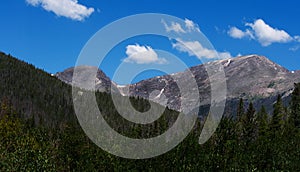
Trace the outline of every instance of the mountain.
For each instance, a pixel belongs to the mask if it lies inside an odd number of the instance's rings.
[[[76,86],[80,86],[80,83],[87,81],[92,75],[92,72],[97,70],[96,78],[95,82],[96,86],[96,90],[98,90],[102,92],[110,92],[112,87],[112,91],[119,92],[117,88],[115,83],[110,80],[103,71],[97,69],[99,68],[92,66],[80,66],[76,68],[77,72],[81,74],[78,80],[73,83],[72,82],[73,75],[74,71],[74,67],[69,68],[62,72],[59,72],[55,74],[55,76],[64,82],[70,85],[73,84]]]
[[[73,101],[78,101],[78,99],[72,99],[72,87],[58,79],[57,77],[37,68],[32,65],[0,52],[0,171],[109,171],[114,163],[117,162],[114,168],[123,171],[136,168],[136,161],[129,162],[116,156],[112,156],[92,142],[83,130],[74,111]],[[155,137],[162,134],[172,125],[173,125],[179,113],[160,106],[164,111],[161,117],[154,122],[149,124],[137,124],[129,121],[122,117],[115,107],[110,95],[104,92],[91,92],[87,90],[80,90],[82,95],[91,94],[95,95],[97,103],[102,116],[111,128],[124,136],[138,139]],[[149,109],[150,105],[149,101],[130,97],[130,101],[137,110],[141,112]],[[86,113],[83,119],[92,120],[90,127],[99,122],[95,113]],[[116,95],[119,102],[128,99],[120,95]],[[87,107],[90,105],[88,101],[84,101],[81,106]],[[146,161],[139,166],[143,167],[147,165]],[[128,165],[121,170],[122,164]],[[86,97],[79,94],[79,99]],[[99,130],[99,133],[108,131]],[[125,112],[127,108],[121,107]],[[114,146],[120,147],[117,143]],[[137,171],[142,171],[142,169],[137,169]]]
[[[29,120],[37,126],[42,126],[48,128],[63,128],[67,125],[72,125],[80,128],[74,109],[72,93],[72,88],[70,85],[73,73],[73,68],[71,68],[62,73],[59,73],[55,76],[37,68],[32,65],[0,52],[0,120],[4,117],[3,112],[5,109],[9,109],[10,113],[14,114],[19,118]],[[97,82],[97,87],[100,90],[95,93],[91,92],[96,96],[98,106],[102,114],[111,126],[115,126],[117,131],[126,132],[126,128],[132,127],[133,123],[132,124],[121,117],[115,107],[111,97],[108,93],[100,91],[109,91],[112,84],[107,76],[102,72],[98,70],[97,77],[101,78]],[[144,111],[150,107],[149,101],[141,99],[136,99],[132,97],[129,99],[136,109],[140,111]],[[166,110],[163,112],[169,116],[176,116],[177,112],[170,110]],[[78,69],[91,72],[94,67],[84,66]],[[120,95],[116,94],[117,101],[122,101],[127,98]],[[85,94],[92,93],[87,90],[79,90],[81,94]],[[157,123],[146,125],[145,130],[153,125],[157,125]],[[158,107],[165,108],[157,104],[152,103],[151,105],[154,105]],[[65,78],[64,83],[57,77]],[[87,76],[79,79],[87,79]],[[120,127],[123,123],[124,122],[124,127]],[[82,104],[82,106],[87,106],[89,105]]]
[[[204,108],[210,105],[210,84],[208,75],[206,71],[206,66],[213,66],[222,65],[225,73],[227,86],[227,99],[226,104],[228,105],[225,110],[228,114],[235,110],[238,101],[241,97],[246,100],[246,104],[252,101],[257,109],[259,109],[261,105],[265,105],[270,112],[273,104],[276,100],[277,95],[282,95],[284,102],[288,103],[290,92],[291,94],[295,82],[300,82],[300,71],[290,71],[279,65],[271,61],[267,57],[256,55],[248,55],[211,62],[193,67],[189,68],[194,76],[198,86],[201,102]],[[174,78],[176,78],[184,81],[188,74],[187,70],[182,72],[161,76],[159,76],[141,81],[137,83],[123,86],[119,86],[113,82],[100,70],[98,70],[97,79],[104,82],[95,85],[100,90],[104,90],[109,92],[109,86],[112,85],[115,91],[117,87],[118,92],[124,96],[136,96],[148,99],[152,92],[156,93],[152,101],[159,103],[175,110],[180,110],[181,97],[179,89]],[[70,72],[74,69],[68,69],[65,71],[57,74],[56,76],[64,82],[68,83],[72,80]],[[79,67],[83,70],[89,70],[89,67]],[[160,97],[163,95],[167,98],[167,102]]]
[[[291,72],[263,56],[253,55],[248,56],[244,56],[236,58],[224,60],[218,62],[223,64],[227,80],[228,96],[230,98],[238,97],[247,98],[258,96],[263,98],[278,94],[281,94],[288,91],[292,89],[294,82],[298,82],[300,79],[300,71]]]
[[[32,65],[0,52],[0,171],[108,171],[113,168],[119,171],[126,171],[130,169],[136,171],[144,171],[156,169],[160,171],[195,171],[201,169],[208,171],[225,171],[233,169],[237,171],[248,171],[255,168],[259,171],[271,171],[275,169],[291,171],[299,171],[300,140],[299,129],[295,125],[300,116],[292,113],[300,104],[299,83],[293,94],[294,106],[290,106],[291,110],[286,113],[283,107],[277,104],[277,119],[274,115],[268,119],[268,114],[255,115],[253,109],[238,120],[231,118],[223,118],[214,134],[206,143],[199,145],[199,137],[205,130],[201,129],[206,125],[198,119],[193,129],[177,147],[162,155],[142,160],[128,159],[115,156],[101,149],[88,137],[79,124],[74,111],[73,102],[86,97],[81,95],[91,94],[95,95],[101,115],[113,130],[94,130],[101,135],[97,138],[110,140],[115,137],[108,132],[117,132],[124,136],[136,139],[143,139],[154,138],[163,134],[172,129],[177,120],[180,119],[178,112],[159,106],[165,111],[155,122],[148,124],[140,124],[131,122],[120,115],[115,107],[107,88],[104,92],[96,91],[95,93],[87,90],[79,89],[76,97],[72,100],[72,87],[56,77],[63,76],[67,79],[72,77],[72,68],[67,74],[54,76],[36,68]],[[289,98],[289,83],[298,79],[299,71],[291,72],[271,62],[263,57],[254,56],[234,58],[210,63],[212,65],[221,64],[225,67],[227,82],[240,90],[229,87],[226,113],[234,112],[239,97],[244,97],[256,102],[258,106],[263,103],[272,105],[277,93],[282,93],[284,98]],[[176,82],[171,78],[175,76],[185,77],[186,71],[180,73],[152,78],[127,86],[114,85],[119,89],[121,94],[126,93],[126,88],[131,90],[130,94],[142,95],[153,90],[161,88],[155,92],[154,99],[158,100],[164,94],[169,95],[176,94]],[[190,69],[194,73],[203,98],[208,95],[209,87],[204,67],[200,65]],[[153,105],[159,105],[141,98],[130,97],[131,104],[140,112],[145,112]],[[91,122],[89,126],[95,129],[100,125],[97,115],[88,112],[83,116],[85,120]],[[98,86],[108,87],[112,84],[104,74],[98,71],[96,82]],[[112,141],[110,145],[118,150],[124,146],[123,140],[118,143]],[[142,153],[149,150],[137,145],[131,153]],[[124,104],[120,103],[123,109],[122,114],[133,114]],[[117,101],[123,102],[127,97],[115,94]],[[87,100],[82,102],[79,106],[88,107],[91,103]],[[255,89],[240,82],[256,83]],[[265,87],[274,88],[267,94],[262,94]],[[83,74],[92,69],[88,67],[82,67]],[[180,128],[170,135],[181,135]],[[170,105],[178,100],[174,95],[174,99],[170,100]],[[155,150],[160,150],[159,144],[155,144]],[[168,138],[162,145],[166,145],[170,143]],[[142,89],[146,92],[140,92],[133,88]],[[149,143],[151,152],[153,147]],[[186,83],[186,78],[181,79]],[[236,126],[241,129],[236,131]],[[98,85],[106,82],[106,85]],[[260,97],[255,97],[258,93]],[[206,111],[205,106],[202,111]],[[86,80],[83,76],[81,79]]]

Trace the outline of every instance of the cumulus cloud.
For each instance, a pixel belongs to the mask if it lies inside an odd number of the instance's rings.
[[[232,57],[230,53],[228,52],[218,52],[214,50],[209,49],[202,46],[202,44],[198,41],[184,41],[180,39],[176,39],[176,43],[172,43],[173,48],[177,49],[178,51],[188,53],[190,57],[191,56],[195,56],[199,59],[205,58],[207,59],[224,58],[230,58]]]
[[[194,31],[199,32],[200,32],[200,30],[197,24],[195,24],[192,20],[186,19],[185,19],[183,27],[180,23],[176,22],[174,22],[172,21],[169,26],[163,19],[162,22],[167,32],[171,32],[172,31],[178,33],[189,33]]]
[[[58,16],[61,16],[72,19],[73,20],[82,21],[86,18],[88,17],[94,12],[94,8],[89,8],[83,5],[79,4],[77,0],[26,0],[27,3],[31,5],[36,7],[40,6],[47,11],[50,11],[54,13]]]
[[[199,30],[198,24],[197,26],[192,20],[186,19],[185,20],[185,27],[187,28],[188,32],[190,32],[195,31],[200,32],[200,28]]]
[[[241,39],[247,37],[251,38],[253,39],[254,37],[251,31],[247,29],[246,31],[243,31],[239,29],[236,27],[231,27],[228,32],[228,34],[232,37],[237,39]]]
[[[256,40],[263,46],[268,46],[274,43],[286,43],[297,39],[290,36],[286,31],[271,27],[271,26],[267,24],[261,19],[257,19],[252,23],[246,23],[245,26],[250,28],[243,31],[235,27],[231,27],[228,32],[228,36],[229,35],[234,38],[239,39],[247,37]]]
[[[292,41],[293,39],[286,31],[277,29],[278,28],[273,28],[267,24],[261,19],[259,19],[254,22],[255,23],[247,23],[246,26],[250,26],[253,29],[255,36],[257,39],[262,45],[263,46],[267,46],[273,43],[284,43]]]
[[[179,23],[175,22],[171,22],[171,23],[169,26],[163,19],[162,22],[167,32],[169,32],[173,31],[177,33],[186,33],[186,32]]]
[[[149,46],[141,46],[137,44],[135,45],[128,45],[126,48],[126,53],[127,57],[123,61],[129,63],[146,64],[154,63],[159,64],[166,64],[167,62],[168,61],[164,58],[159,58],[156,52]]]

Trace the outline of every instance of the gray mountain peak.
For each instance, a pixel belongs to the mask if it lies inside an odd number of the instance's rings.
[[[272,107],[272,104],[278,94],[279,94],[287,98],[293,89],[294,82],[300,82],[300,71],[290,71],[271,61],[267,57],[256,55],[247,55],[233,58],[215,61],[189,68],[195,78],[199,90],[201,105],[210,105],[210,85],[209,78],[207,74],[205,66],[208,65],[223,65],[226,78],[227,90],[227,104],[235,105],[238,99],[242,98],[246,100],[251,101],[258,107],[263,104],[268,107]],[[96,79],[96,89],[101,91],[110,92],[110,88],[112,87],[113,92],[117,92],[125,96],[137,96],[154,101],[175,110],[180,110],[181,100],[180,90],[174,78],[180,78],[184,80],[187,74],[187,71],[166,75],[156,77],[144,80],[137,83],[123,86],[118,85],[113,82],[98,68]],[[56,74],[57,77],[67,83],[71,85],[74,68],[70,68],[62,72]],[[93,67],[81,66],[78,71],[82,70],[87,71],[93,69]],[[81,80],[84,81],[84,76]]]

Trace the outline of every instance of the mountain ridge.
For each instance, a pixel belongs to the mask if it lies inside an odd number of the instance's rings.
[[[124,96],[130,96],[141,97],[149,100],[151,93],[156,92],[155,99],[150,99],[153,101],[175,110],[180,110],[180,92],[176,82],[173,78],[175,76],[184,79],[187,74],[187,70],[190,70],[194,76],[198,86],[201,101],[203,105],[210,105],[210,85],[209,78],[206,71],[206,65],[222,65],[225,73],[227,88],[227,103],[231,104],[231,101],[236,102],[236,100],[242,98],[246,100],[254,102],[258,108],[260,108],[258,102],[265,99],[261,104],[271,108],[273,99],[278,95],[281,95],[285,98],[289,99],[289,95],[293,88],[295,82],[300,82],[300,71],[290,71],[270,60],[267,57],[254,54],[251,55],[243,56],[232,58],[219,60],[206,63],[191,67],[181,72],[159,76],[143,80],[133,84],[123,85],[118,85],[109,79],[105,78],[96,78],[106,82],[110,82],[110,84],[106,84],[104,90],[110,92],[110,86],[112,86],[114,92],[119,93]],[[64,82],[64,72],[61,72],[55,75]],[[166,104],[164,99],[159,97],[163,94],[169,100]],[[96,89],[102,87],[96,84]],[[98,68],[98,72],[105,73]],[[69,82],[72,78],[68,78]]]

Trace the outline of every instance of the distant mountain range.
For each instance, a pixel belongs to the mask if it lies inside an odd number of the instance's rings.
[[[265,105],[268,111],[272,111],[272,106],[276,99],[277,95],[281,95],[285,103],[287,103],[289,99],[295,82],[300,82],[300,71],[290,71],[271,61],[267,57],[256,55],[250,55],[244,56],[210,62],[204,65],[203,64],[190,68],[191,71],[197,83],[199,91],[201,103],[203,106],[202,113],[208,113],[205,109],[209,108],[210,102],[210,81],[206,71],[205,65],[223,65],[225,74],[227,86],[227,97],[225,113],[229,115],[235,112],[238,100],[242,98],[247,102],[253,102],[256,108],[259,109],[261,105]],[[103,71],[97,69],[96,89],[100,91],[107,92],[113,91],[114,93],[118,93],[124,96],[137,96],[149,99],[149,94],[156,90],[157,92],[157,96],[151,100],[175,110],[180,111],[181,98],[179,88],[173,78],[175,77],[184,80],[187,74],[187,71],[161,76],[159,76],[141,81],[137,83],[121,86],[110,80]],[[67,84],[72,84],[72,79],[74,68],[69,68],[54,75]],[[96,67],[84,66],[79,66],[77,71],[87,74]],[[162,99],[159,98],[163,93],[168,100],[167,103]],[[87,77],[83,76],[78,82],[84,81]]]

